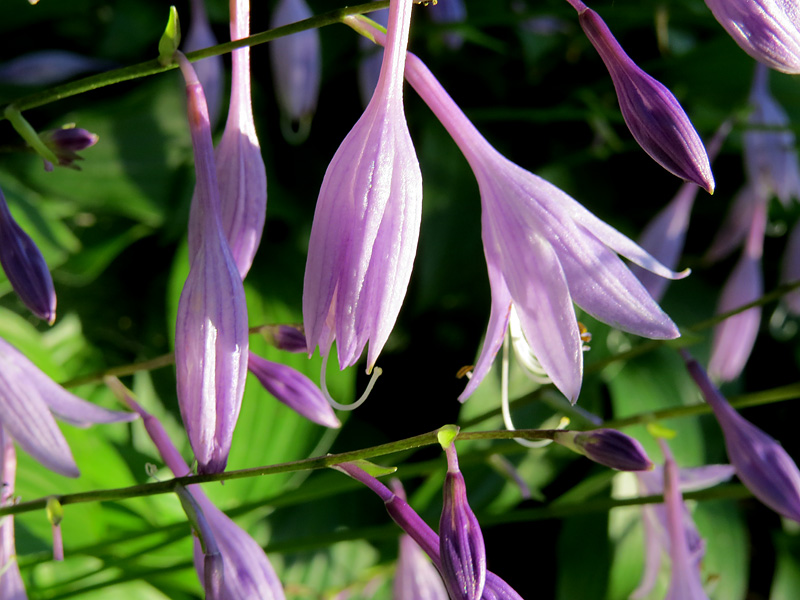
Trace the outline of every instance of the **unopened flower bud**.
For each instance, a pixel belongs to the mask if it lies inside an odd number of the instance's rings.
[[[554,435],[555,442],[587,457],[593,461],[616,470],[627,471],[644,471],[652,469],[653,465],[640,443],[635,439],[614,429],[598,429],[584,432],[576,431],[556,431]]]
[[[98,142],[99,136],[82,128],[78,128],[73,125],[59,129],[47,130],[39,134],[40,138],[49,149],[56,155],[59,165],[77,170],[81,168],[75,163],[78,160],[84,160],[76,153],[92,146]]]
[[[266,341],[278,349],[294,353],[298,353],[307,352],[307,347],[304,329],[301,325],[266,325],[261,327],[259,331]]]

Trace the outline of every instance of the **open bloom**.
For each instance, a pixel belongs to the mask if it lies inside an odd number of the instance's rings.
[[[51,324],[56,320],[56,296],[50,271],[39,249],[30,237],[16,222],[10,212],[4,196],[0,190],[0,263],[12,287],[20,299],[33,314]]]
[[[583,8],[579,13],[579,20],[582,28],[606,65],[616,90],[621,112],[627,125],[636,141],[654,160],[671,173],[685,180],[695,183],[710,193],[714,191],[714,182],[707,154],[702,142],[686,114],[673,94],[662,84],[639,68],[624,51],[599,15],[578,1]]]
[[[800,471],[794,461],[776,440],[742,417],[734,410],[712,382],[699,364],[684,351],[683,356],[686,361],[688,371],[699,387],[706,401],[711,407],[722,430],[729,459],[742,483],[764,504],[781,515],[800,522]]]
[[[395,323],[408,286],[419,235],[422,193],[421,174],[404,115],[402,99],[403,73],[412,5],[411,0],[391,0],[387,49],[384,55],[380,78],[373,97],[362,116],[341,144],[327,169],[320,192],[313,221],[304,280],[303,314],[309,353],[318,345],[323,356],[327,357],[335,338],[340,368],[355,364],[369,340],[367,368],[371,370]]]
[[[742,49],[753,58],[776,70],[793,74],[800,73],[800,25],[797,4],[794,0],[706,0],[707,5],[717,20]]]
[[[580,391],[583,365],[583,343],[572,301],[585,311],[600,320],[620,329],[654,339],[671,339],[679,336],[678,329],[617,255],[621,254],[637,264],[664,277],[679,278],[686,275],[673,273],[626,236],[596,217],[560,189],[513,163],[501,155],[480,134],[423,63],[415,55],[407,53],[406,78],[448,131],[468,161],[478,181],[482,208],[482,234],[492,296],[490,320],[482,350],[469,383],[459,399],[463,401],[473,392],[490,368],[508,327],[509,312],[513,306],[517,311],[525,338],[545,371],[556,386],[574,403]],[[347,18],[347,24],[383,43],[383,34],[356,18]]]
[[[219,213],[219,195],[207,109],[201,86],[191,65],[182,54],[176,53],[187,84],[188,113],[194,151],[197,182],[194,201],[199,205],[199,244],[191,260],[191,267],[179,300],[176,330],[175,355],[178,401],[183,421],[201,472],[211,473],[224,471],[234,429],[240,411],[247,369],[248,335],[246,303],[241,278],[223,233]]]
[[[94,423],[111,423],[136,419],[136,414],[108,410],[88,402],[68,392],[56,383],[9,343],[0,338],[0,423],[19,446],[45,467],[57,473],[70,477],[79,477],[79,472],[66,441],[55,422],[51,412],[72,425],[84,427]]]

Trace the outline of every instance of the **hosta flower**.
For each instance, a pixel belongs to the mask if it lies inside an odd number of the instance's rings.
[[[188,485],[187,489],[199,507],[210,529],[222,559],[224,576],[220,587],[222,599],[284,600],[285,596],[279,580],[263,549],[243,530],[213,504],[198,485]],[[190,474],[190,469],[170,439],[158,419],[146,412],[132,397],[118,379],[106,378],[107,385],[133,410],[141,417],[148,434],[165,463],[177,478]],[[196,569],[202,582],[206,582],[204,554],[199,540],[195,539],[194,552]]]
[[[770,94],[768,81],[769,71],[763,64],[757,64],[749,101],[753,108],[748,120],[749,129],[744,132],[743,141],[746,172],[751,183],[765,187],[777,196],[783,204],[788,205],[793,198],[800,200],[800,167],[795,138],[788,115]]]
[[[766,187],[750,180],[743,188],[739,190],[730,206],[726,215],[705,256],[705,260],[709,262],[716,262],[722,260],[742,244],[751,228],[756,213],[766,205],[769,199],[769,192]]]
[[[367,106],[373,95],[380,75],[383,53],[382,48],[376,46],[368,39],[364,37],[359,37],[359,47],[362,53],[358,68],[358,78],[359,94],[362,101],[362,105]],[[369,13],[368,17],[372,20],[385,28],[388,24],[388,9],[384,9]]]
[[[192,258],[190,271],[179,300],[175,343],[175,356],[178,400],[183,421],[201,472],[212,473],[224,471],[234,429],[240,410],[246,375],[248,344],[247,310],[241,278],[222,230],[219,213],[219,195],[207,109],[201,86],[191,65],[181,53],[176,54],[187,84],[188,115],[194,151],[197,180],[194,200],[199,206],[199,244]]]
[[[402,99],[403,71],[412,5],[411,0],[391,0],[388,41],[379,81],[373,97],[362,116],[341,144],[327,169],[317,203],[311,234],[304,280],[303,313],[309,353],[317,346],[326,358],[335,338],[340,369],[355,364],[369,340],[367,369],[371,370],[394,325],[408,286],[419,235],[422,192],[420,169],[404,116]]]
[[[635,471],[646,471],[652,469],[653,465],[640,443],[635,439],[614,429],[603,428],[584,432],[580,431],[555,431],[553,441],[587,457],[593,461],[616,470]]]
[[[800,471],[794,461],[776,440],[738,414],[728,403],[697,362],[684,351],[683,356],[687,363],[687,368],[700,389],[706,401],[711,407],[722,430],[729,459],[742,483],[764,504],[781,515],[800,522]]]
[[[503,340],[512,306],[517,311],[525,337],[544,370],[556,386],[574,403],[579,393],[583,366],[583,343],[572,302],[598,319],[622,330],[657,339],[671,339],[679,336],[679,331],[617,255],[621,254],[635,263],[664,277],[679,278],[683,276],[667,269],[626,236],[596,217],[561,190],[503,157],[484,139],[427,68],[415,55],[407,53],[406,78],[446,128],[467,159],[478,181],[481,196],[483,241],[492,295],[492,306],[487,334],[470,382],[459,398],[463,401],[474,391],[488,371]],[[378,31],[355,17],[344,21],[359,31],[366,31],[380,44],[384,38]]]
[[[14,515],[6,515],[0,521],[0,598],[7,600],[27,600],[27,596],[16,558],[14,523]],[[8,506],[14,502],[14,492],[16,469],[16,456],[13,441],[0,424],[0,507]]]
[[[259,381],[270,394],[296,412],[316,423],[331,428],[339,428],[341,424],[330,405],[321,391],[309,378],[289,366],[266,360],[250,351],[248,362],[248,370],[256,376]]]
[[[224,66],[222,56],[213,56],[205,58],[194,63],[194,67],[205,92],[210,120],[212,128],[218,123],[221,112],[225,83]],[[191,17],[184,45],[184,52],[190,52],[207,48],[219,44],[211,28],[204,4],[204,0],[191,0]]]
[[[714,331],[709,371],[713,377],[722,381],[729,381],[738,377],[750,356],[759,330],[761,314],[761,307],[755,306],[726,319],[715,327]],[[762,203],[755,208],[742,255],[722,289],[716,312],[720,314],[757,300],[763,293],[763,278],[761,262],[766,222],[766,204]]]
[[[82,128],[78,128],[73,125],[57,129],[44,131],[38,135],[44,143],[57,157],[59,165],[80,171],[80,167],[74,162],[83,158],[76,153],[97,144],[99,136]]]
[[[639,68],[624,51],[599,15],[578,1],[579,21],[586,35],[600,55],[608,70],[616,90],[621,112],[630,131],[640,146],[657,162],[668,171],[681,178],[695,183],[710,193],[714,191],[714,181],[706,152],[701,140],[676,98],[666,87]]]
[[[47,86],[59,83],[88,72],[106,70],[115,66],[112,61],[90,57],[63,50],[39,50],[17,57],[0,64],[0,79],[4,84],[26,86]]]
[[[56,320],[56,297],[52,277],[42,254],[31,238],[16,222],[10,212],[4,196],[0,190],[0,263],[12,287],[20,299],[33,314],[51,324]]]
[[[0,424],[22,449],[47,468],[57,473],[70,477],[77,477],[79,472],[67,443],[56,424],[51,412],[61,419],[75,426],[83,427],[93,424],[130,421],[136,418],[136,414],[113,411],[102,408],[73,395],[58,385],[8,342],[0,340]]]
[[[745,52],[755,59],[778,71],[795,74],[800,72],[800,24],[796,0],[706,0],[707,5],[717,20]]]
[[[232,51],[232,73],[230,106],[224,132],[214,154],[217,182],[219,189],[219,210],[221,226],[240,276],[244,279],[251,266],[263,233],[267,202],[267,187],[265,167],[255,129],[251,101],[250,60],[250,49],[247,47]],[[249,36],[249,0],[237,0],[231,3],[231,40],[237,40]],[[193,200],[189,219],[189,246],[190,258],[194,256],[199,245],[203,230],[202,203]]]
[[[311,29],[279,38],[270,43],[270,54],[273,77],[278,103],[282,113],[284,133],[290,135],[289,139],[299,141],[307,135],[311,120],[316,109],[321,79],[321,51],[320,38],[318,29]],[[309,18],[313,15],[305,0],[280,0],[273,12],[270,27],[275,28]],[[294,128],[298,129],[293,137]]]

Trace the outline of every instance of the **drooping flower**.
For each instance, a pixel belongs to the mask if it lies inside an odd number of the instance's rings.
[[[402,98],[403,75],[412,4],[411,0],[391,0],[387,49],[384,55],[380,78],[373,97],[362,116],[341,144],[327,169],[320,192],[313,221],[304,280],[303,313],[309,353],[317,346],[326,358],[335,338],[340,369],[355,364],[369,340],[367,368],[370,372],[394,325],[408,286],[419,235],[422,192],[420,169],[404,116]]]
[[[644,571],[638,587],[629,597],[634,600],[647,597],[655,585],[661,565],[662,554],[669,554],[671,546],[667,519],[664,505],[649,505],[642,505],[642,518],[644,533]],[[709,488],[729,479],[734,475],[734,468],[730,465],[707,465],[707,466],[679,469],[679,487],[682,492],[694,491]],[[705,544],[695,526],[687,507],[683,506],[683,528],[691,559],[698,568],[705,552]],[[640,496],[652,496],[664,494],[664,471],[662,465],[657,465],[653,470],[636,473]]]
[[[259,381],[270,394],[296,412],[314,422],[329,428],[339,428],[341,424],[330,405],[321,391],[308,377],[288,366],[267,360],[251,352],[248,359],[248,370],[256,376]]]
[[[681,351],[690,373],[706,401],[711,407],[722,430],[729,459],[742,483],[764,504],[781,515],[800,522],[800,471],[794,461],[776,440],[738,414],[722,395],[699,364],[685,351]]]
[[[251,100],[250,61],[250,48],[246,47],[232,51],[232,74],[230,106],[224,131],[215,153],[216,180],[219,188],[219,210],[221,226],[240,276],[244,279],[251,266],[263,233],[267,203],[267,189],[266,172],[254,123]],[[231,3],[231,40],[237,40],[249,36],[249,0],[236,0]],[[189,220],[189,251],[191,260],[199,247],[203,230],[202,203],[193,200]]]
[[[208,106],[209,117],[212,129],[218,123],[222,109],[225,81],[223,60],[221,56],[213,56],[202,59],[193,64],[205,93]],[[191,0],[191,17],[184,45],[184,52],[190,52],[217,45],[218,42],[211,28],[203,0]]]
[[[717,20],[740,47],[753,58],[776,70],[793,74],[800,73],[800,23],[797,5],[794,0],[706,0],[707,5]]]
[[[714,328],[711,356],[709,370],[713,377],[723,381],[729,381],[738,377],[750,356],[759,330],[761,314],[761,307],[756,306],[728,318]],[[740,259],[722,289],[717,308],[717,314],[721,314],[756,300],[763,294],[763,278],[761,262],[767,215],[765,202],[755,207],[746,242]]]
[[[482,596],[486,575],[486,554],[483,537],[478,521],[468,503],[464,478],[460,471],[454,442],[442,444],[446,452],[448,467],[445,479],[443,498],[443,508],[440,521],[439,539],[440,545],[441,568],[445,585],[452,600],[478,600]]]
[[[0,190],[0,263],[12,287],[20,299],[33,314],[51,324],[56,320],[56,297],[52,277],[44,258],[36,245],[30,237],[16,222],[10,212],[4,195]]]
[[[588,8],[579,0],[574,0],[573,4],[578,12],[581,26],[606,65],[615,87],[622,115],[635,140],[652,158],[668,171],[681,178],[695,183],[710,193],[714,191],[714,181],[706,151],[701,140],[686,114],[673,94],[662,84],[639,68],[624,51],[600,16],[594,11]]]
[[[221,599],[235,599],[284,600],[285,596],[279,580],[265,553],[258,543],[210,501],[199,485],[188,485],[187,489],[199,506],[215,540],[222,559],[224,576],[221,587]],[[170,439],[160,422],[140,406],[117,378],[107,377],[105,382],[142,420],[148,434],[165,463],[177,478],[190,474],[190,469]],[[201,582],[206,582],[204,554],[199,540],[195,539],[194,552],[196,569]]]
[[[763,186],[778,197],[784,205],[788,205],[793,198],[800,201],[800,167],[795,138],[788,115],[769,92],[769,68],[759,63],[756,68],[749,100],[753,109],[748,119],[749,129],[744,132],[743,140],[745,167],[749,181],[755,186]]]
[[[40,132],[39,137],[58,159],[59,165],[80,171],[80,167],[74,162],[83,158],[76,153],[96,144],[99,140],[99,136],[82,128],[78,128],[73,125],[47,131]]]
[[[671,339],[679,336],[679,331],[617,255],[621,254],[633,262],[664,277],[679,278],[686,275],[671,272],[626,236],[596,217],[561,190],[503,157],[480,134],[423,63],[411,53],[407,53],[406,78],[448,131],[467,159],[478,181],[481,196],[483,240],[492,294],[492,309],[483,348],[469,383],[459,399],[465,401],[487,373],[503,341],[512,305],[518,313],[525,337],[543,368],[558,389],[574,403],[580,390],[583,365],[583,345],[572,301],[587,313],[619,329],[654,339]],[[380,32],[359,18],[346,18],[345,23],[383,44],[384,38]]]
[[[279,38],[270,43],[270,54],[273,77],[278,102],[282,115],[282,128],[285,137],[291,141],[301,141],[307,137],[313,115],[316,109],[321,79],[321,47],[318,29],[311,29]],[[305,0],[280,0],[273,12],[270,27],[275,28],[309,18],[313,15]]]
[[[27,596],[16,558],[14,523],[14,515],[7,515],[0,520],[0,598],[7,600],[27,600]],[[12,439],[0,424],[0,506],[4,507],[13,504],[16,469],[16,456]]]
[[[201,473],[214,473],[223,471],[227,462],[233,431],[240,411],[246,375],[248,344],[247,309],[241,278],[222,230],[219,212],[219,195],[207,109],[201,86],[191,65],[181,53],[175,53],[186,80],[190,130],[193,142],[197,180],[194,202],[198,204],[198,222],[199,241],[178,305],[175,346],[178,401],[183,421]]]
[[[0,423],[19,446],[45,467],[57,473],[70,477],[79,477],[79,472],[66,441],[55,422],[51,412],[61,419],[75,426],[84,427],[93,424],[129,421],[136,419],[136,414],[108,410],[88,402],[68,392],[51,379],[8,342],[0,338]]]

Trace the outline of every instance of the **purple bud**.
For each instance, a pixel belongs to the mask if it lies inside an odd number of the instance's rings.
[[[387,47],[378,84],[370,104],[340,146],[326,171],[315,210],[304,280],[303,313],[309,353],[318,345],[322,355],[327,357],[335,338],[340,369],[356,364],[369,340],[367,368],[371,371],[395,323],[409,283],[419,235],[422,194],[421,173],[404,115],[402,98],[403,76],[412,5],[409,0],[391,0]]]
[[[194,201],[198,204],[201,238],[179,301],[176,329],[175,356],[178,400],[184,424],[201,473],[216,473],[224,470],[241,404],[246,376],[248,343],[247,309],[241,278],[222,231],[219,214],[219,195],[208,114],[202,89],[191,65],[179,51],[176,55],[187,83],[188,116],[194,151],[197,182]]]
[[[370,40],[362,36],[359,39],[359,43],[362,53],[358,68],[358,79],[359,93],[363,106],[367,106],[374,93],[380,75],[383,51],[381,47],[377,47]],[[389,12],[387,8],[369,13],[368,17],[372,20],[385,28],[388,24],[388,18]]]
[[[100,136],[81,128],[71,127],[67,126],[60,129],[46,130],[39,134],[40,138],[44,143],[57,157],[59,165],[77,170],[80,170],[79,166],[73,162],[83,159],[76,153],[97,144]]]
[[[567,431],[555,431],[553,441],[569,448],[574,451],[584,455],[593,461],[616,470],[627,471],[645,471],[653,469],[653,465],[640,443],[635,439],[614,429],[599,429],[585,432]]]
[[[307,352],[305,333],[302,325],[266,325],[261,327],[259,331],[266,340],[272,345],[281,350],[296,353]]]
[[[320,38],[318,29],[311,29],[280,38],[270,42],[270,54],[273,76],[278,102],[282,113],[284,134],[290,134],[289,139],[300,141],[306,137],[311,120],[316,109],[321,79],[321,51]],[[270,27],[275,28],[309,18],[314,15],[304,0],[280,0],[273,13]],[[297,132],[293,131],[292,127],[297,127]]]
[[[455,600],[480,600],[484,588],[486,575],[486,558],[484,542],[479,523],[468,503],[464,478],[460,471],[454,444],[450,442],[446,449],[448,468],[445,479],[443,497],[443,507],[440,523],[440,553],[443,578],[451,598]]]
[[[736,474],[753,495],[771,509],[786,517],[800,522],[800,471],[794,461],[776,440],[742,417],[733,409],[712,382],[699,364],[684,351],[682,355],[686,361],[688,370],[700,389],[706,401],[711,407],[723,432],[727,451],[730,461],[736,470]]]
[[[266,360],[251,352],[249,352],[248,368],[258,379],[268,392],[281,402],[304,417],[323,426],[331,428],[339,428],[341,424],[330,405],[321,391],[308,377],[288,366]]]
[[[43,256],[34,242],[16,222],[10,212],[4,196],[0,190],[0,262],[12,287],[20,299],[33,314],[51,324],[56,320],[56,296],[51,275]]]
[[[747,362],[754,346],[760,325],[761,308],[756,306],[730,317],[715,327],[714,331],[709,371],[713,377],[723,381],[729,381],[739,376]],[[763,279],[761,261],[766,220],[766,205],[762,204],[756,208],[742,255],[722,289],[716,313],[724,313],[754,301],[761,297],[763,290]]]
[[[778,71],[794,74],[800,73],[800,34],[796,0],[706,0],[707,5],[717,20],[745,52],[755,59]]]
[[[194,63],[194,67],[205,92],[211,126],[213,129],[219,120],[223,104],[223,97],[225,86],[224,68],[222,56],[213,56],[205,58]],[[191,0],[191,19],[183,48],[184,52],[191,52],[217,45],[218,42],[212,30],[204,5],[204,0]]]
[[[633,136],[641,147],[657,162],[668,171],[681,178],[695,183],[710,193],[714,191],[714,181],[707,154],[702,142],[686,114],[675,97],[666,87],[639,68],[624,51],[600,16],[593,10],[585,8],[579,14],[579,21],[588,38],[600,55],[610,74],[616,90],[621,112]]]

